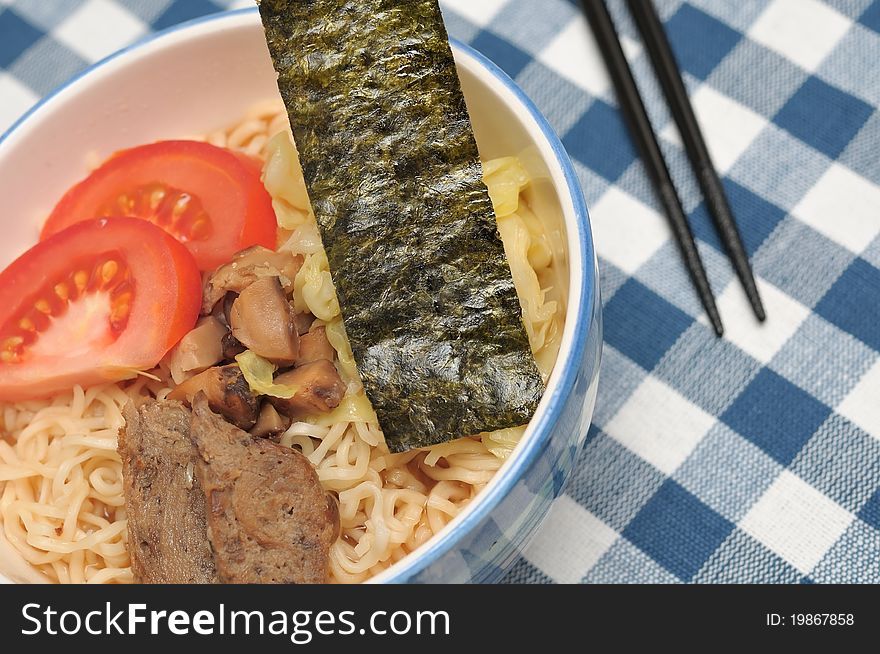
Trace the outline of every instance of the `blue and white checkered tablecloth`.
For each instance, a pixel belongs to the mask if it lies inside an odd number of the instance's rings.
[[[600,260],[607,338],[594,424],[572,483],[508,579],[521,582],[880,582],[880,0],[658,0],[700,121],[740,223],[769,314],[766,325],[756,324],[715,234],[635,30],[620,0],[609,1],[691,221],[728,331],[719,341],[708,327],[619,114],[608,79],[576,0],[443,0],[450,32],[498,62],[533,98],[561,136],[574,161],[588,201]],[[252,0],[0,0],[0,131],[41,96],[85,66],[153,30]]]

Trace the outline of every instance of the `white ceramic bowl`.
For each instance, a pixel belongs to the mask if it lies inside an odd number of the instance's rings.
[[[596,262],[584,200],[567,155],[555,134],[528,98],[499,68],[465,45],[452,43],[482,158],[519,154],[534,177],[532,196],[535,208],[556,243],[560,293],[567,304],[564,334],[558,360],[543,400],[520,445],[491,482],[486,490],[429,543],[379,576],[374,581],[492,581],[498,579],[540,524],[553,498],[560,493],[587,432],[595,400],[601,344],[601,331]],[[86,157],[105,158],[117,150],[156,140],[191,137],[235,121],[254,103],[277,95],[275,76],[255,9],[210,16],[159,33],[100,62],[41,102],[0,138],[0,194],[5,204],[0,223],[4,236],[0,248],[0,267],[8,264],[36,241],[40,225],[67,187],[87,174]]]

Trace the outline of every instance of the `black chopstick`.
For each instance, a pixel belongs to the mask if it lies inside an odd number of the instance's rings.
[[[639,150],[658,197],[663,206],[691,279],[715,332],[719,337],[723,335],[723,325],[693,235],[664,159],[611,18],[603,0],[582,0],[582,5],[610,74],[622,112],[629,126],[631,134]]]
[[[722,242],[726,249],[758,321],[765,321],[766,315],[741,237],[733,216],[726,194],[711,159],[686,91],[679,69],[661,21],[651,0],[627,0],[627,5],[643,40],[656,75],[659,80],[671,112],[679,129],[685,148]]]

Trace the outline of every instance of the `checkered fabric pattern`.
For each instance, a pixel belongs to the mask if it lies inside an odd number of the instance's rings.
[[[638,37],[621,0],[609,3],[696,235],[728,331],[722,341],[712,336],[648,181],[629,140],[598,52],[575,0],[443,0],[450,32],[495,60],[526,90],[553,124],[573,159],[589,205],[600,261],[606,336],[600,394],[591,432],[569,489],[554,505],[546,523],[507,579],[517,582],[880,582],[880,111],[880,0],[657,0],[715,162],[729,193],[769,314],[766,325],[756,323],[718,241]],[[251,0],[0,0],[0,130],[74,72],[150,31],[231,6],[248,6]]]

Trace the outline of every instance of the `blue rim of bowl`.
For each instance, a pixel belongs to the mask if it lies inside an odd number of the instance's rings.
[[[429,543],[414,557],[407,557],[397,564],[398,569],[386,580],[391,583],[404,581],[426,568],[450,551],[462,535],[483,521],[532,465],[544,448],[562,405],[573,389],[586,343],[596,300],[595,285],[596,267],[589,218],[581,187],[567,152],[553,129],[529,97],[499,66],[470,46],[450,37],[451,44],[478,62],[509,90],[527,110],[549,143],[564,174],[570,197],[576,216],[577,236],[582,252],[582,281],[580,299],[580,311],[575,317],[575,331],[568,359],[564,362],[560,380],[554,395],[533,429],[532,438],[525,445],[525,450],[518,453],[499,482],[486,489],[472,510],[456,528]],[[109,62],[170,34],[188,29],[201,24],[258,12],[257,7],[208,14],[151,34],[89,66],[40,100],[9,127],[0,137],[0,146],[25,122],[41,108],[78,81]]]

